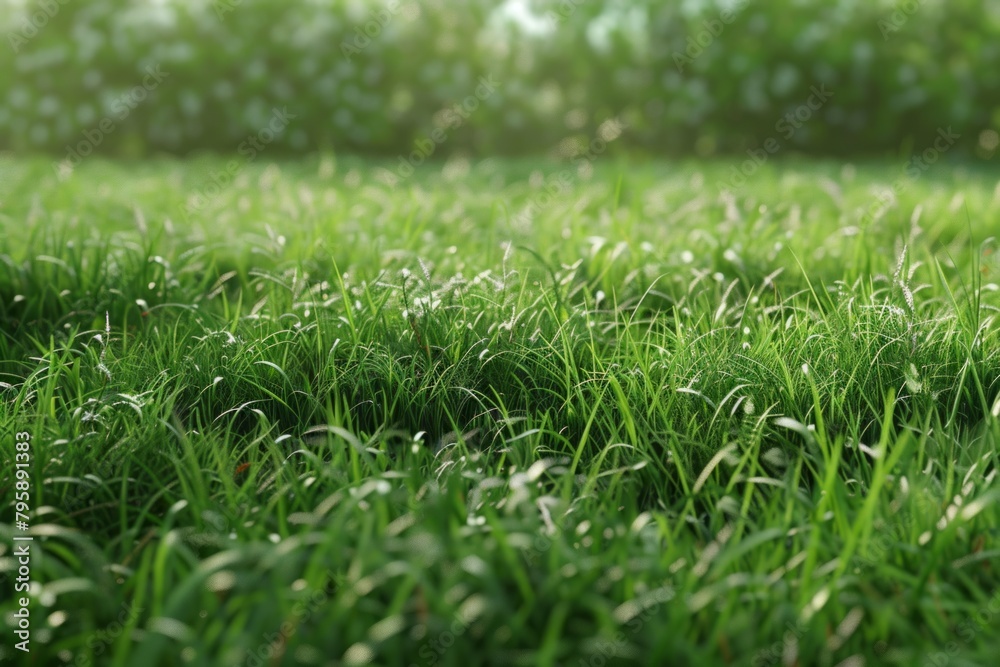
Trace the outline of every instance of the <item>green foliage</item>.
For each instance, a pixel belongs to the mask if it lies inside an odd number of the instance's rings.
[[[963,150],[987,157],[995,151],[995,133],[980,140],[980,132],[1000,129],[1000,13],[990,0],[930,0],[908,3],[811,0],[735,3],[724,2],[535,0],[528,20],[491,0],[442,0],[385,2],[241,0],[142,2],[136,0],[32,1],[27,8],[9,0],[0,3],[0,30],[11,47],[10,64],[0,68],[0,148],[51,151],[63,156],[95,150],[127,155],[204,150],[235,152],[268,125],[275,107],[295,116],[269,146],[275,153],[325,150],[407,155],[439,130],[433,152],[523,153],[549,150],[568,155],[593,141],[608,139],[606,121],[618,117],[626,126],[620,142],[655,152],[744,152],[774,138],[786,150],[832,154],[892,152],[932,142],[939,127],[951,127],[962,136]],[[816,87],[833,95],[816,110],[803,109]],[[141,88],[150,66],[168,75],[148,92]],[[484,76],[500,85],[480,102],[473,97]],[[476,108],[464,117],[453,110],[467,99]]]
[[[730,165],[587,165],[541,207],[546,181],[539,163],[451,161],[392,187],[385,163],[321,157],[309,161],[246,165],[228,186],[185,217],[179,215],[225,165],[219,160],[110,163],[94,158],[59,176],[43,160],[0,162],[0,433],[31,433],[32,658],[45,665],[604,664],[785,664],[924,664],[946,658],[987,665],[995,652],[997,570],[1000,359],[996,244],[981,227],[1000,215],[995,174],[937,168],[911,184],[865,228],[856,223],[896,174],[894,165],[763,167],[743,191],[719,192]],[[16,526],[1,523],[0,586],[9,591],[20,565],[9,549]],[[13,513],[14,465],[0,467],[5,523]],[[0,625],[11,638],[17,601],[0,595]],[[12,437],[0,441],[4,463],[15,460]],[[21,659],[7,641],[0,659]]]

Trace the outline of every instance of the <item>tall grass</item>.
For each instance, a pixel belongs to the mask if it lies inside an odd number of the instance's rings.
[[[12,182],[35,186],[0,189],[0,396],[2,430],[33,434],[33,652],[27,657],[4,645],[4,658],[31,664],[457,664],[471,660],[500,664],[862,664],[987,664],[998,619],[997,377],[996,272],[989,230],[999,208],[989,174],[926,175],[870,228],[856,225],[886,173],[882,166],[803,165],[792,171],[761,169],[752,188],[730,199],[717,193],[728,165],[600,165],[524,225],[517,222],[542,180],[521,162],[426,168],[402,189],[387,186],[380,165],[326,157],[310,162],[250,166],[192,221],[178,215],[215,163],[145,162],[126,167],[93,161],[60,180],[40,162],[14,161]],[[0,556],[7,591],[18,567],[7,546]],[[0,489],[12,489],[13,466],[3,467]]]

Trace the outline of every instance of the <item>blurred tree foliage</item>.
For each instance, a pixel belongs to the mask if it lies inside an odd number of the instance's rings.
[[[760,147],[770,136],[794,150],[827,155],[897,151],[934,141],[938,128],[952,126],[964,145],[983,153],[981,137],[1000,128],[1000,2],[989,0],[372,0],[0,0],[0,32],[5,42],[0,70],[0,149],[64,153],[83,142],[110,154],[186,153],[200,149],[231,151],[267,126],[275,107],[294,116],[273,142],[275,152],[326,149],[383,154],[406,152],[440,128],[434,141],[436,152],[505,153],[572,152],[593,138],[604,121],[617,116],[627,125],[618,144],[659,153],[732,153]],[[481,76],[502,84],[464,116],[445,112],[475,93]],[[138,89],[151,66],[169,75],[144,95]],[[833,93],[819,108],[804,110],[814,87]],[[778,123],[799,113],[792,132]]]

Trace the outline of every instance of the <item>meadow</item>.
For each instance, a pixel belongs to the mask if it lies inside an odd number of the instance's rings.
[[[4,514],[0,560],[3,660],[26,665],[421,665],[492,664],[541,665],[986,665],[995,660],[1000,626],[998,440],[1000,436],[999,189],[996,171],[943,162],[915,172],[904,162],[770,161],[732,188],[732,162],[601,158],[573,165],[514,159],[428,163],[402,179],[393,161],[329,155],[291,161],[156,158],[132,162],[88,158],[72,170],[35,157],[0,160],[0,413]],[[31,653],[15,650],[18,571],[14,489],[27,481],[32,536]],[[16,449],[14,433],[29,433],[30,448]],[[21,481],[13,462],[30,457]]]

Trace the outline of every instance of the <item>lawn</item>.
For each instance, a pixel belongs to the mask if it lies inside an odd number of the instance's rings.
[[[427,164],[401,179],[393,162],[326,156],[287,162],[155,159],[133,163],[88,159],[71,172],[36,158],[0,160],[0,423],[3,431],[0,488],[13,521],[17,481],[31,517],[30,655],[16,651],[19,566],[14,522],[1,524],[3,659],[27,665],[608,665],[993,665],[1000,631],[1000,494],[997,483],[1000,398],[1000,247],[1000,189],[995,172],[939,163],[919,172],[899,163],[768,162],[731,191],[732,162],[619,161],[609,155],[579,165],[495,159]]]

